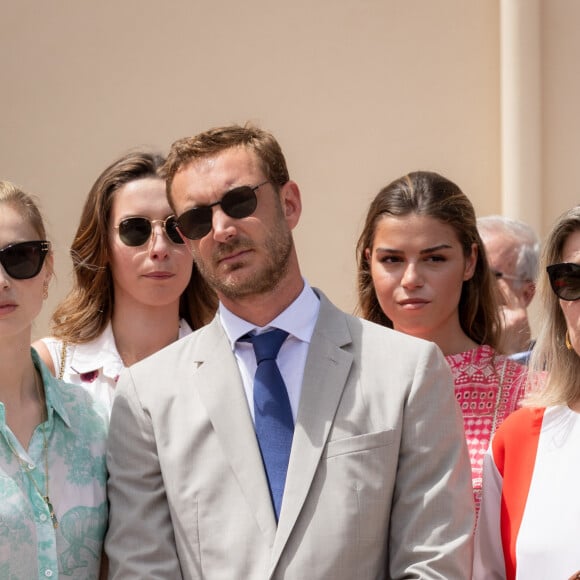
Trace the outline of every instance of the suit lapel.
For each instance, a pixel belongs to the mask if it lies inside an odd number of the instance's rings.
[[[318,290],[321,301],[320,312],[310,346],[305,369],[299,408],[285,488],[283,505],[272,554],[271,572],[273,572],[305,502],[339,405],[353,359],[352,354],[341,348],[351,342],[351,337],[344,314],[333,306]]]
[[[217,317],[204,329],[205,333],[198,342],[199,346],[193,360],[197,365],[194,381],[216,434],[219,439],[225,456],[230,465],[262,532],[273,542],[276,531],[276,525],[267,482],[252,420],[236,360],[224,331]]]

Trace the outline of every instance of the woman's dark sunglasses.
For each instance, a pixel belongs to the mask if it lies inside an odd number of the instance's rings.
[[[182,234],[188,238],[194,240],[201,239],[211,231],[213,219],[213,212],[212,208],[217,205],[221,206],[224,213],[230,217],[237,219],[241,219],[249,216],[256,210],[257,204],[256,191],[268,182],[267,180],[255,186],[243,186],[237,187],[225,193],[220,201],[204,206],[200,206],[189,209],[177,218],[177,225]]]
[[[574,301],[580,299],[580,264],[570,263],[559,263],[547,267],[547,270],[551,286],[558,298],[568,301]]]
[[[0,249],[0,263],[6,272],[11,278],[20,280],[33,278],[39,273],[50,250],[50,242],[46,241],[26,241],[28,242],[14,243]]]
[[[183,244],[184,242],[177,230],[177,224],[175,216],[171,215],[164,220],[150,220],[145,217],[130,217],[123,220],[115,227],[118,231],[121,240],[126,246],[135,247],[143,245],[150,239],[153,229],[154,224],[161,223],[166,235],[170,241],[176,244]]]

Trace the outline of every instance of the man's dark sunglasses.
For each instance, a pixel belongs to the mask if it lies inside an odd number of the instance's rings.
[[[580,299],[580,264],[572,263],[559,263],[547,267],[547,270],[551,286],[558,298],[568,301],[574,301]]]
[[[164,220],[151,220],[145,217],[130,217],[121,221],[118,226],[114,226],[118,231],[121,241],[128,246],[135,247],[143,245],[150,239],[153,229],[154,223],[161,223],[166,235],[170,241],[176,244],[183,244],[184,242],[177,230],[177,224],[175,216],[171,215]]]
[[[213,219],[213,207],[219,205],[225,214],[236,219],[241,219],[249,216],[256,210],[257,204],[256,191],[268,182],[267,180],[255,186],[243,186],[237,187],[227,192],[223,195],[222,199],[212,204],[192,208],[186,211],[177,218],[177,225],[181,233],[188,238],[194,240],[201,239],[211,231]]]
[[[6,272],[11,278],[21,280],[33,278],[40,272],[46,257],[50,250],[50,242],[37,240],[11,244],[1,249],[0,250],[0,263]]]

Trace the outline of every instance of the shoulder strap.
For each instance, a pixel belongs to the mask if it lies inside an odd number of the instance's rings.
[[[66,359],[67,350],[67,346],[68,346],[67,342],[63,340],[61,345],[60,362],[60,366],[58,375],[58,379],[61,380],[63,379]]]
[[[498,415],[502,400],[503,394],[505,372],[508,361],[507,356],[503,363],[499,379],[498,389],[495,402],[493,420],[491,430],[491,436],[492,438],[496,430],[497,426]]]

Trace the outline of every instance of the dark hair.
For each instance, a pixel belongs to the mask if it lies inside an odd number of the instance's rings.
[[[366,257],[365,251],[372,248],[377,224],[383,216],[402,216],[414,214],[432,217],[452,227],[456,234],[466,257],[471,254],[473,244],[477,245],[477,260],[473,277],[463,283],[458,309],[461,328],[476,343],[498,347],[500,335],[500,321],[495,288],[488,265],[483,244],[477,229],[475,211],[470,201],[456,184],[434,172],[417,171],[395,180],[380,191],[370,205],[364,226],[357,245],[359,313],[364,318],[391,328],[393,324],[380,307],[372,280],[369,261]]]
[[[108,237],[111,209],[115,191],[130,182],[146,178],[162,178],[159,172],[166,159],[155,153],[135,151],[123,156],[104,170],[94,183],[87,197],[70,251],[73,263],[74,277],[73,288],[56,309],[52,318],[52,332],[55,337],[71,343],[85,343],[100,335],[112,317],[114,302],[114,287],[110,265]],[[217,306],[217,300],[213,292],[202,278],[194,263],[190,281],[180,299],[180,316],[185,319],[192,328],[198,328],[209,321]]]
[[[234,125],[214,128],[192,137],[183,138],[173,143],[162,171],[167,183],[168,198],[171,204],[171,190],[174,177],[178,171],[193,161],[215,155],[227,149],[235,147],[246,147],[254,151],[261,162],[264,173],[267,178],[277,189],[284,185],[290,179],[285,159],[279,144],[272,134],[246,123],[246,126]]]

